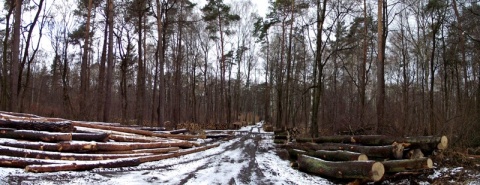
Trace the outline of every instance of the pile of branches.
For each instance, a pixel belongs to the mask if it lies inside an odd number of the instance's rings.
[[[96,168],[112,168],[136,166],[142,163],[161,160],[171,158],[202,151],[218,146],[218,144],[202,145],[195,141],[199,139],[212,138],[219,138],[219,135],[196,135],[188,134],[188,130],[183,129],[172,131],[158,131],[165,129],[157,128],[126,127],[116,123],[74,121],[57,118],[47,118],[29,114],[6,112],[0,112],[0,167],[8,167],[23,168],[28,172],[47,172],[89,170]],[[225,138],[229,135],[221,135]]]
[[[344,180],[354,180],[362,182],[375,182],[384,180],[393,179],[407,175],[418,175],[427,173],[432,171],[433,165],[433,161],[429,156],[438,155],[447,148],[448,140],[446,136],[427,136],[405,137],[393,137],[382,135],[361,135],[351,136],[347,135],[321,136],[317,138],[293,138],[291,130],[287,131],[276,131],[274,141],[281,154],[292,161],[292,167],[298,168],[301,171],[329,178]]]

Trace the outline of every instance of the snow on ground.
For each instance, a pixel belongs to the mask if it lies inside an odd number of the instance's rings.
[[[187,155],[177,158],[168,159],[154,162],[145,163],[135,167],[108,169],[96,169],[91,171],[77,172],[66,172],[44,173],[39,174],[33,173],[26,173],[22,169],[6,168],[0,168],[0,184],[23,184],[28,185],[32,184],[39,185],[64,184],[85,184],[118,185],[126,184],[130,185],[151,184],[190,184],[195,185],[228,184],[331,184],[330,182],[320,177],[309,175],[291,168],[289,162],[281,159],[276,155],[274,145],[272,142],[273,133],[265,132],[261,127],[261,123],[256,125],[243,127],[237,133],[235,138],[228,141],[222,141],[219,147],[213,148],[205,151]]]

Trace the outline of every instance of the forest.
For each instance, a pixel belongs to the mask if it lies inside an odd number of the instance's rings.
[[[98,121],[174,128],[181,123],[197,123],[206,128],[228,129],[244,115],[254,115],[278,128],[296,126],[303,134],[313,137],[344,132],[364,134],[409,135],[447,135],[456,146],[480,146],[480,52],[480,1],[470,0],[269,0],[267,12],[261,13],[253,0],[77,0],[73,1],[17,0],[3,0],[0,15],[0,57],[0,110],[79,120]]]

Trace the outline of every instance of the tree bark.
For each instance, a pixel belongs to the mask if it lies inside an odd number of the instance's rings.
[[[54,160],[67,160],[74,161],[83,160],[87,161],[94,160],[105,160],[112,159],[125,158],[143,156],[150,155],[147,153],[121,154],[89,154],[67,153],[59,152],[45,151],[26,149],[4,146],[0,146],[0,151],[3,155],[17,157],[32,158]]]
[[[81,72],[80,97],[80,101],[79,103],[80,107],[80,111],[79,115],[81,115],[83,119],[84,119],[88,118],[89,114],[88,113],[87,106],[86,106],[88,101],[87,98],[88,97],[87,92],[89,87],[88,68],[89,41],[90,35],[90,23],[92,7],[92,0],[88,0],[88,9],[85,32],[84,33],[84,45],[82,58],[81,65]]]
[[[22,0],[15,0],[15,12],[14,16],[13,37],[13,41],[11,49],[12,53],[11,69],[10,76],[10,99],[9,110],[13,112],[18,112],[18,91],[20,87],[18,83],[18,79],[20,59],[20,46],[21,24],[22,4]]]
[[[70,141],[72,140],[72,134],[70,133],[56,133],[41,131],[21,130],[13,130],[15,131],[11,131],[3,132],[5,131],[0,132],[0,137],[5,138],[19,139],[26,140],[40,141],[49,142]]]
[[[109,140],[110,136],[110,134],[104,133],[72,133],[72,140],[89,141],[106,142]]]
[[[54,151],[71,152],[80,153],[100,151],[127,151],[147,149],[167,148],[172,147],[181,147],[183,148],[189,146],[191,147],[193,144],[189,142],[181,142],[167,141],[163,142],[141,143],[106,143],[86,142],[82,142],[78,141],[72,142],[47,143],[37,142],[19,141],[5,140],[0,139],[0,145],[5,146],[28,149],[50,151]]]
[[[25,169],[26,172],[32,172],[39,173],[46,172],[69,171],[78,171],[89,170],[97,168],[115,168],[132,166],[136,166],[142,163],[136,158],[128,158],[126,159],[107,160],[103,161],[97,161],[93,163],[72,163],[58,164],[30,165],[26,166]]]
[[[375,182],[381,180],[384,174],[385,170],[383,164],[379,162],[369,161],[359,161],[337,162],[332,162],[304,155],[300,155],[298,159],[299,170],[302,171],[318,175],[332,178],[343,179],[362,179]]]
[[[112,101],[112,81],[114,68],[113,43],[113,38],[114,12],[114,1],[112,0],[108,0],[108,19],[107,17],[108,23],[108,50],[107,65],[108,63],[107,70],[106,80],[105,93],[105,101],[103,119],[104,122],[108,122],[110,119],[110,113]]]
[[[15,129],[24,130],[48,131],[51,132],[71,132],[75,131],[75,129],[71,122],[66,121],[60,122],[48,122],[44,121],[24,120],[18,120],[0,119],[0,127],[15,128]]]
[[[448,140],[446,136],[425,136],[403,137],[394,137],[382,135],[358,135],[354,136],[342,135],[337,135],[333,136],[322,136],[315,138],[297,138],[296,142],[302,143],[306,142],[325,143],[348,143],[366,145],[371,146],[390,145],[394,143],[403,143],[407,145],[412,148],[418,148],[427,150],[431,150],[438,149],[443,150],[447,148],[448,144]],[[275,139],[281,139],[285,137],[280,135],[275,137]]]
[[[295,160],[297,160],[299,155],[307,155],[309,156],[318,158],[329,161],[367,161],[368,157],[364,154],[353,152],[339,150],[335,151],[320,150],[314,151],[307,151],[292,149],[288,149],[290,150],[287,150],[290,156],[290,159]]]
[[[416,171],[425,169],[429,169],[433,168],[433,163],[431,159],[429,158],[424,157],[424,158],[415,159],[395,160],[383,161],[382,163],[384,166],[386,174],[387,173],[393,173],[411,171]]]
[[[366,146],[346,144],[334,143],[319,144],[305,143],[300,144],[290,145],[281,145],[280,147],[291,149],[296,149],[308,151],[327,150],[333,151],[338,150],[344,150],[352,152],[356,152],[361,153],[373,158],[392,159],[401,159],[403,156],[403,151],[404,147],[400,144],[395,145],[379,146]]]

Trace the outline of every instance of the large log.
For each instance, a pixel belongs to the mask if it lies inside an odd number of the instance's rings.
[[[435,149],[443,150],[447,148],[448,144],[448,140],[446,136],[424,136],[402,137],[396,137],[381,135],[357,135],[353,136],[347,135],[337,135],[333,136],[321,136],[317,138],[297,138],[296,142],[304,143],[304,142],[327,143],[348,143],[365,145],[372,146],[390,145],[394,143],[405,143],[414,147],[420,148],[424,150],[428,150],[431,151]]]
[[[109,140],[110,136],[111,135],[106,133],[100,132],[96,133],[72,133],[72,140],[86,141],[90,141],[105,142]]]
[[[326,177],[341,179],[361,179],[375,182],[381,180],[385,172],[383,164],[379,162],[369,161],[357,161],[339,162],[335,162],[327,161],[320,159],[304,155],[300,155],[298,158],[298,162],[299,170],[310,173]]]
[[[161,160],[170,158],[177,157],[181,156],[198,152],[207,150],[219,146],[219,144],[212,144],[214,145],[210,145],[198,147],[177,152],[173,153],[156,155],[146,156],[138,157],[138,158],[142,163],[144,162],[148,162]]]
[[[13,130],[15,131],[1,132],[0,133],[0,138],[10,138],[15,139],[30,140],[37,141],[52,142],[67,141],[71,141],[72,139],[72,135],[73,134],[69,133],[49,132],[43,131],[21,130]]]
[[[15,128],[13,129],[22,130],[34,130],[39,131],[60,132],[71,132],[75,131],[75,129],[71,122],[66,121],[60,122],[47,122],[43,121],[25,120],[16,120],[4,119],[0,119],[0,127]]]
[[[31,114],[24,113],[10,112],[0,111],[0,117],[10,117],[8,116],[16,117],[33,118],[39,118],[39,116]]]
[[[394,143],[393,145],[381,146],[367,146],[347,144],[335,143],[326,143],[322,144],[306,143],[298,143],[296,144],[278,145],[279,147],[289,149],[295,149],[307,151],[328,150],[330,151],[343,150],[360,153],[367,155],[368,157],[386,159],[392,158],[393,159],[403,159],[403,145]]]
[[[192,143],[184,141],[180,142],[165,142],[143,143],[107,143],[85,142],[70,142],[48,143],[38,142],[18,141],[14,140],[0,139],[0,145],[21,148],[37,150],[51,151],[74,152],[82,152],[80,153],[99,151],[127,151],[143,149],[165,148],[174,147],[183,147],[192,146]]]
[[[80,122],[73,121],[72,123],[74,126],[78,126],[92,128],[107,130],[117,131],[122,132],[137,134],[141,135],[167,138],[184,139],[196,139],[198,138],[205,139],[205,136],[195,135],[180,135],[170,134],[156,133],[151,131],[141,130],[123,127],[105,126],[104,125],[92,124]]]
[[[17,157],[33,158],[40,159],[68,160],[74,161],[75,160],[86,160],[84,161],[93,160],[100,160],[115,159],[122,158],[135,157],[149,155],[149,153],[122,154],[89,154],[67,153],[60,152],[44,151],[28,149],[23,149],[12,147],[4,146],[0,146],[0,153],[3,155]]]
[[[89,170],[97,168],[115,168],[132,166],[136,166],[140,164],[141,164],[140,160],[136,158],[128,158],[124,159],[119,159],[111,160],[97,161],[90,163],[80,163],[82,162],[74,163],[56,164],[34,165],[29,165],[25,167],[25,171],[28,172],[34,172],[38,173],[45,172],[70,171],[78,171]]]
[[[397,160],[393,160],[383,161],[382,163],[384,166],[386,174],[387,173],[393,173],[411,171],[416,171],[425,169],[429,169],[433,168],[433,163],[431,159],[429,158],[424,157],[424,158],[413,159]]]

